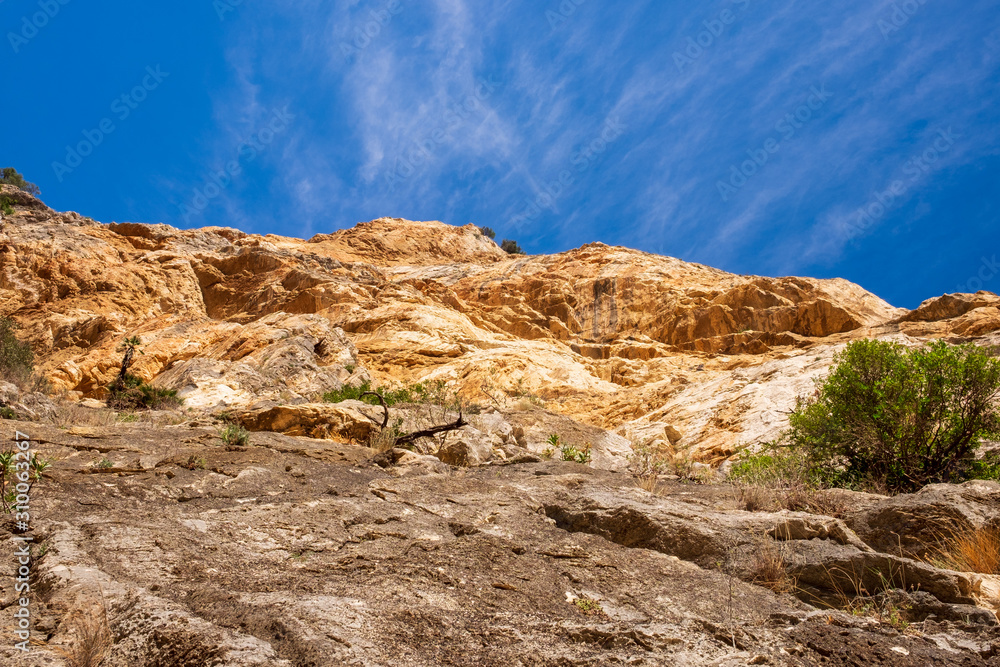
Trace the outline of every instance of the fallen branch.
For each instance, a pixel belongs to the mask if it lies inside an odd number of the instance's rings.
[[[415,432],[396,438],[393,445],[394,448],[406,445],[413,445],[418,438],[425,437],[430,437],[438,434],[456,430],[468,425],[460,411],[458,419],[452,423],[438,426]]]

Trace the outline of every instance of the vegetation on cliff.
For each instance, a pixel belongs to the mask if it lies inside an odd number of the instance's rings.
[[[15,334],[19,326],[14,320],[4,317],[0,317],[0,381],[11,382],[18,385],[23,385],[30,377],[33,370],[34,356],[31,346],[17,338]]]
[[[40,195],[40,189],[33,183],[26,181],[22,175],[13,167],[7,167],[0,170],[0,184],[7,184],[12,185],[36,197]]]
[[[124,340],[120,346],[123,356],[118,376],[108,387],[107,406],[112,409],[126,411],[175,407],[182,403],[175,390],[152,386],[128,371],[136,353],[142,354],[141,349],[142,341],[138,336],[132,336]]]
[[[745,459],[734,468],[734,478],[773,485],[797,479],[803,484],[909,492],[935,482],[961,482],[971,479],[998,478],[1000,459],[995,453],[978,454],[983,441],[1000,437],[1000,416],[996,400],[1000,392],[1000,362],[975,344],[953,345],[938,341],[913,349],[889,341],[861,340],[853,342],[835,358],[836,364],[829,376],[819,382],[814,396],[799,400],[781,442],[762,454]]]

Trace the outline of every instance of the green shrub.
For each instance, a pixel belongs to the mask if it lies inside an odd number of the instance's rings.
[[[220,437],[227,446],[235,446],[244,447],[249,445],[250,441],[250,433],[241,425],[233,423],[229,423],[219,430]]]
[[[977,462],[976,454],[982,440],[1000,437],[1000,421],[996,401],[1000,388],[1000,362],[975,345],[952,345],[939,341],[913,350],[891,342],[864,340],[851,343],[836,359],[836,365],[829,377],[819,383],[815,396],[799,401],[790,418],[789,442],[807,458],[811,477],[825,484],[853,487],[876,486],[895,492],[908,492],[933,482],[957,482],[983,475],[996,475],[996,458]]]
[[[500,245],[501,249],[509,254],[518,255],[524,255],[525,253],[516,241],[507,239],[503,239]]]
[[[22,385],[27,382],[33,371],[34,356],[31,346],[19,340],[14,333],[20,326],[14,321],[5,317],[0,317],[0,380],[11,382]]]
[[[25,180],[21,174],[17,172],[16,168],[8,167],[0,170],[0,184],[7,184],[12,185],[36,197],[40,195],[40,191],[38,186]]]
[[[479,226],[478,228],[481,234],[495,241],[496,235],[495,231],[491,228],[487,226]]]
[[[588,464],[591,460],[591,444],[588,443],[581,449],[566,443],[563,443],[558,435],[552,434],[547,441],[549,448],[545,451],[547,452],[554,448],[558,447],[563,461],[576,462],[582,464]]]
[[[5,215],[12,215],[14,212],[10,199],[6,197],[0,197],[0,211]]]
[[[347,400],[359,400],[374,405],[380,405],[377,398],[370,395],[361,397],[364,393],[376,391],[382,396],[388,406],[405,403],[428,404],[434,404],[456,409],[460,406],[456,395],[448,389],[447,384],[441,380],[424,383],[417,383],[409,386],[396,389],[373,389],[367,381],[358,386],[343,385],[341,388],[324,393],[322,398],[325,402],[338,403]]]
[[[362,397],[362,394],[373,391],[370,382],[366,381],[357,386],[343,385],[338,389],[329,391],[323,394],[323,401],[331,403],[337,403],[348,400],[358,400],[375,405],[379,404],[378,400],[372,396],[368,396]],[[386,399],[387,404],[392,404],[387,396],[383,394]]]
[[[562,441],[559,435],[555,434],[551,434],[546,441],[547,445],[546,449],[542,452],[542,457],[546,459],[552,459],[557,449],[560,452],[562,461],[575,462],[582,464],[588,464],[591,460],[592,456],[591,451],[592,447],[590,443],[585,444],[583,448],[578,448]]]
[[[5,513],[12,513],[16,510],[17,485],[26,481],[21,475],[26,471],[17,469],[19,465],[23,467],[23,462],[19,463],[13,451],[0,452],[0,509]],[[51,461],[41,458],[36,454],[32,454],[28,468],[28,477],[27,481],[33,484],[41,479],[44,472],[51,465]]]
[[[728,473],[728,480],[736,487],[737,495],[743,509],[749,511],[773,511],[783,509],[820,513],[834,516],[838,515],[840,509],[835,502],[820,493],[821,485],[812,472],[809,460],[801,448],[786,446],[782,441],[765,444],[764,448],[758,452],[744,451]]]
[[[810,465],[802,450],[798,448],[783,447],[776,443],[767,443],[758,453],[744,451],[731,468],[728,477],[733,482],[744,485],[757,485],[773,488],[801,485],[813,485],[817,481],[810,478]]]
[[[13,420],[17,418],[17,415],[14,410],[8,407],[0,407],[0,419]]]
[[[109,393],[106,404],[110,409],[127,412],[138,410],[163,409],[176,407],[182,404],[183,400],[178,398],[176,390],[157,387],[150,385],[131,373],[126,373],[124,380],[121,384],[117,380],[107,387]]]

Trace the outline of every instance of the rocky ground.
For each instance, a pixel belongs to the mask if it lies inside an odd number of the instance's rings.
[[[0,441],[11,442],[16,428],[32,437],[37,452],[56,461],[31,491],[35,559],[32,563],[34,646],[28,657],[15,652],[10,629],[0,647],[0,664],[61,666],[85,642],[81,618],[111,631],[106,665],[177,667],[211,665],[987,665],[1000,664],[1000,635],[995,614],[995,578],[935,569],[891,537],[916,533],[944,510],[977,524],[1000,521],[1000,485],[991,482],[939,488],[891,499],[858,495],[839,502],[841,518],[801,513],[744,512],[732,487],[665,481],[654,494],[640,489],[628,474],[524,455],[524,461],[462,468],[406,451],[395,465],[375,464],[373,450],[320,439],[255,432],[248,447],[224,445],[214,424],[191,422],[171,424],[125,423],[86,427],[0,420]],[[857,586],[877,593],[876,570],[917,592],[895,600],[900,616],[846,613],[832,607],[857,596]],[[15,541],[0,539],[0,627],[13,628]],[[772,591],[762,584],[764,555],[779,555],[792,585]],[[0,534],[16,530],[10,517],[0,524]]]

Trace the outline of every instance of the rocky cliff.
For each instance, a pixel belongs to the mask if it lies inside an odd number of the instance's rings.
[[[474,227],[384,218],[306,240],[250,234],[218,227],[182,231],[165,225],[99,223],[72,213],[56,213],[29,195],[4,185],[15,209],[0,231],[0,313],[21,323],[53,387],[73,398],[100,398],[119,365],[116,345],[125,335],[139,335],[147,344],[134,369],[143,378],[180,391],[187,407],[214,409],[305,403],[344,383],[392,386],[440,379],[470,401],[489,402],[487,397],[534,396],[550,411],[633,440],[651,441],[716,464],[739,449],[773,437],[783,427],[796,396],[809,392],[842,344],[859,337],[890,337],[910,343],[933,338],[993,340],[1000,325],[999,299],[990,293],[933,298],[913,312],[895,308],[849,281],[741,276],[671,258],[595,243],[552,256],[508,256]]]

